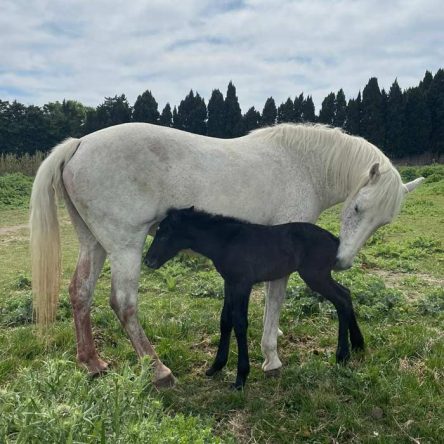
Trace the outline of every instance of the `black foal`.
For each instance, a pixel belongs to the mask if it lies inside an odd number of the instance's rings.
[[[345,362],[349,357],[348,331],[353,349],[363,349],[364,341],[356,320],[349,291],[331,277],[331,271],[335,264],[339,240],[329,232],[315,225],[306,223],[291,223],[273,226],[266,226],[249,223],[232,218],[196,211],[192,208],[182,210],[170,209],[166,217],[160,224],[153,242],[144,259],[145,265],[157,269],[183,249],[191,249],[211,259],[225,282],[225,296],[220,322],[220,343],[214,363],[206,372],[209,377],[223,368],[227,363],[231,332],[234,327],[238,348],[238,359],[237,376],[234,387],[239,389],[244,386],[250,369],[248,353],[247,337],[249,296],[253,285],[259,282],[276,280],[297,271],[308,286],[332,302],[337,310],[339,323],[338,345],[336,355],[337,362]]]

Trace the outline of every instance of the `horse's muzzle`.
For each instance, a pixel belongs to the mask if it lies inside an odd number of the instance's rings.
[[[342,261],[339,259],[338,258],[333,268],[333,270],[338,271],[343,271],[348,269],[351,268],[352,264],[352,263]]]

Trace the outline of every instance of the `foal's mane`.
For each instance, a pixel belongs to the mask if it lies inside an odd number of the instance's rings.
[[[369,181],[369,172],[372,165],[378,162],[381,175],[373,197],[383,203],[381,210],[390,209],[399,209],[404,192],[401,179],[399,174],[390,161],[377,147],[361,137],[349,135],[341,129],[321,124],[299,124],[285,123],[270,127],[262,128],[251,132],[249,137],[258,137],[269,141],[278,147],[282,147],[298,154],[299,161],[306,161],[308,170],[315,165],[319,165],[321,159],[322,169],[314,172],[325,174],[327,185],[335,188],[343,194],[348,194],[348,201]],[[317,162],[309,162],[315,157],[317,158]]]

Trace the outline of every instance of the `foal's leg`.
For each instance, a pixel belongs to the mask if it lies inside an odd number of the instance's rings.
[[[250,369],[248,350],[247,330],[248,328],[248,309],[249,299],[252,287],[250,285],[226,284],[226,288],[231,300],[231,304],[233,325],[238,345],[238,360],[236,382],[231,386],[236,389],[242,389],[246,382]]]
[[[350,355],[348,339],[348,334],[352,310],[353,310],[351,302],[344,298],[341,291],[339,289],[329,273],[327,274],[314,270],[300,270],[300,276],[310,288],[332,302],[337,310],[339,323],[338,336],[338,344],[336,354],[336,359],[338,363],[344,363],[349,359]]]
[[[206,372],[206,376],[212,376],[219,371],[226,365],[228,358],[231,333],[233,327],[232,312],[232,308],[230,299],[225,287],[225,292],[224,303],[220,319],[220,340],[216,357],[213,364]]]
[[[350,318],[349,330],[351,345],[353,350],[359,351],[364,350],[365,346],[364,339],[358,324],[354,310],[352,300],[350,294],[350,290],[342,285],[338,282],[334,281],[336,285],[341,291],[345,299],[349,302],[352,307]]]
[[[129,337],[135,350],[139,357],[148,355],[153,359],[154,373],[154,383],[157,387],[174,385],[175,380],[171,370],[162,363],[144,332],[139,322],[137,315],[137,294],[141,263],[141,248],[135,248],[112,252],[110,255],[112,280],[110,304],[116,314]]]
[[[272,372],[283,366],[277,354],[277,338],[279,331],[279,318],[281,307],[285,297],[285,293],[288,280],[288,276],[281,279],[269,282],[266,287],[266,304],[264,320],[264,328],[261,343],[261,347],[265,360],[261,368],[266,372]]]
[[[80,243],[78,260],[75,272],[72,278],[69,288],[70,301],[72,306],[77,340],[77,359],[79,363],[83,364],[91,375],[99,374],[107,370],[108,364],[100,358],[96,350],[93,338],[90,315],[90,308],[95,285],[103,265],[106,255],[104,250],[88,228],[68,198],[66,204],[69,213]]]

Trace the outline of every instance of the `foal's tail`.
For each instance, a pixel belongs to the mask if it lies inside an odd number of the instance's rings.
[[[68,139],[53,149],[51,153],[40,166],[36,175],[33,185],[30,204],[31,208],[30,222],[31,240],[32,283],[33,301],[33,307],[37,324],[41,327],[45,327],[54,320],[58,301],[61,260],[59,226],[57,214],[56,195],[60,200],[64,194],[64,187],[62,179],[62,172],[64,164],[73,156],[80,143],[80,139]]]

